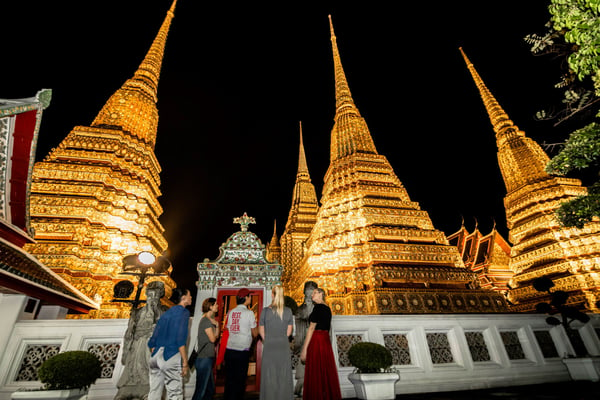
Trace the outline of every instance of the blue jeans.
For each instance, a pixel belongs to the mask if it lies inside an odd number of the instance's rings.
[[[215,359],[214,357],[205,357],[203,358],[197,358],[195,362],[196,376],[196,381],[195,390],[191,400],[212,400],[215,389],[213,370],[213,367]]]

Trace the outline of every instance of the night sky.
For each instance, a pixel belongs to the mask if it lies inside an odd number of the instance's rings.
[[[366,120],[379,153],[386,156],[411,197],[428,212],[435,226],[449,235],[459,229],[463,216],[468,229],[473,229],[476,219],[483,233],[489,233],[495,220],[500,233],[507,233],[503,202],[505,189],[497,163],[495,136],[480,97],[457,48],[462,46],[484,80],[509,116],[526,134],[541,143],[560,141],[565,133],[546,122],[534,121],[535,112],[556,103],[560,93],[552,87],[560,78],[558,63],[550,58],[533,56],[523,38],[527,33],[542,32],[549,18],[546,0],[433,2],[418,1],[398,2],[394,10],[380,2],[323,2],[319,5],[306,5],[313,2],[279,2],[269,5],[258,2],[233,3],[179,0],[168,38],[158,92],[159,121],[156,154],[162,168],[162,220],[174,267],[173,277],[179,284],[194,287],[196,263],[218,257],[218,247],[240,227],[231,221],[245,211],[258,222],[249,228],[266,244],[272,237],[274,219],[280,236],[287,220],[297,168],[298,150],[298,122],[302,120],[308,167],[319,196],[329,161],[329,143],[335,108],[333,66],[327,14],[332,15],[342,61],[355,103]],[[150,46],[172,1],[168,0],[71,1],[13,1],[3,4],[0,98],[30,97],[43,88],[54,89],[50,107],[44,112],[36,157],[39,161],[77,125],[89,125],[106,101],[136,70]]]

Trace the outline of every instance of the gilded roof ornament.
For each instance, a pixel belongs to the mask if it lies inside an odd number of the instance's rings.
[[[251,224],[255,224],[256,222],[254,217],[249,217],[245,211],[243,215],[244,216],[234,218],[233,221],[234,224],[240,224],[242,232],[246,232],[248,229],[248,225]]]

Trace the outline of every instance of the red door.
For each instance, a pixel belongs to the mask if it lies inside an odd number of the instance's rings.
[[[258,392],[260,388],[260,375],[262,355],[262,341],[255,339],[250,350],[250,361],[247,380],[246,392]],[[217,301],[219,308],[217,319],[220,325],[222,331],[224,327],[225,317],[229,311],[237,306],[236,296],[238,289],[217,289]],[[263,306],[263,288],[248,288],[252,291],[251,298],[251,302],[249,309],[254,312],[257,322],[257,326]],[[215,372],[216,380],[216,393],[222,393],[224,390],[224,369],[227,366],[222,365],[217,367]]]

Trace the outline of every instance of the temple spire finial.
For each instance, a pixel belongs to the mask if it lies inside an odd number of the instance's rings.
[[[328,15],[330,30],[330,35],[332,39],[335,39],[335,34],[333,26],[332,19],[331,15],[330,14]]]
[[[156,105],[158,99],[157,90],[167,37],[173,17],[177,0],[174,0],[149,50],[133,76],[124,83],[121,88],[116,91],[107,102],[92,123],[92,127],[119,129],[129,133],[152,146],[155,144],[158,121],[158,111]]]
[[[359,111],[354,103],[342,65],[332,21],[331,15],[329,15],[330,30],[334,65],[336,106],[336,111],[334,119],[335,123],[332,133],[330,156],[331,161],[356,153],[365,153],[378,154],[366,123],[361,116]]]
[[[475,83],[478,88],[484,104],[489,116],[498,141],[500,142],[508,134],[519,133],[519,130],[510,119],[507,114],[502,108],[485,84],[473,65],[467,56],[462,47],[459,47],[460,52]]]
[[[529,138],[513,123],[486,86],[461,47],[459,49],[479,91],[496,135],[496,139],[498,150],[499,163],[506,187],[509,192],[527,183],[546,179],[550,176],[545,172],[545,167],[549,161],[547,154],[542,150],[540,146]]]
[[[354,103],[342,65],[337,43],[337,39],[334,31],[331,14],[329,17],[330,31],[334,63],[336,97],[336,120],[338,119],[338,115],[347,112],[352,112],[359,116],[360,114]]]
[[[299,125],[299,130],[300,140],[299,153],[298,170],[297,174],[307,174],[308,176],[308,170],[305,152],[304,148],[303,141],[302,122],[300,120]]]
[[[243,215],[244,216],[234,218],[233,221],[234,224],[240,224],[241,230],[242,232],[246,232],[248,229],[248,225],[251,224],[255,224],[256,222],[254,217],[249,217],[245,211]]]
[[[276,219],[274,219],[274,224],[273,235],[270,244],[274,244],[279,245],[279,240],[277,234],[277,230]]]

